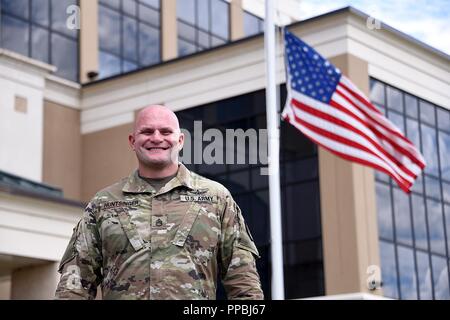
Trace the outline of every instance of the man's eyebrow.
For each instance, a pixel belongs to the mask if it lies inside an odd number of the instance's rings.
[[[156,130],[163,131],[171,131],[175,130],[171,127],[162,127],[158,128],[150,127],[143,127],[139,129],[139,132],[148,131],[152,131]]]

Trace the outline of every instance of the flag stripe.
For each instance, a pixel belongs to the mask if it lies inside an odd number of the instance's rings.
[[[297,115],[297,111],[294,109],[295,121],[301,121],[304,125],[303,120],[313,124],[318,130],[311,128],[308,129],[314,130],[318,133],[329,137],[333,137],[341,142],[350,141],[346,143],[355,147],[356,145],[360,146],[359,148],[371,153],[383,161],[397,174],[401,175],[403,179],[413,182],[416,175],[406,168],[404,169],[399,168],[396,164],[389,160],[373,143],[364,133],[345,122],[301,103],[293,99],[293,105],[301,110],[301,118]]]
[[[400,130],[393,125],[390,121],[381,114],[374,114],[365,108],[361,103],[361,102],[354,97],[351,92],[347,92],[346,89],[338,86],[337,91],[347,98],[347,102],[348,101],[361,110],[365,109],[372,118],[372,119],[379,125],[375,127],[386,136],[392,136],[391,140],[395,140],[397,145],[401,145],[403,148],[407,149],[411,156],[410,159],[414,161],[415,158],[419,162],[418,165],[423,169],[425,165],[425,161],[422,156],[414,146],[412,142],[407,138],[403,134]]]
[[[383,172],[392,177],[405,192],[409,192],[412,185],[412,183],[404,180],[393,172],[385,163],[378,158],[366,153],[361,150],[344,145],[315,133],[295,121],[291,120],[295,116],[289,116],[288,114],[284,114],[284,118],[291,124],[299,130],[314,142],[331,152],[347,160],[357,162],[361,164],[366,165]]]
[[[352,113],[348,113],[345,111],[339,110],[339,107],[335,107],[328,105],[310,98],[297,92],[292,92],[294,104],[302,102],[308,107],[311,107],[321,112],[320,115],[323,118],[346,127],[351,130],[363,136],[367,139],[380,151],[386,155],[386,150],[381,146],[373,132],[369,130],[366,125],[358,121]],[[402,163],[402,170],[407,171],[407,174],[415,177],[420,169],[413,165],[411,166],[407,166]],[[399,161],[394,158],[391,154],[390,156],[392,161],[398,166]],[[304,110],[311,113],[315,113],[313,111],[307,110],[303,107]],[[345,121],[345,125],[341,123]],[[347,125],[352,127],[347,127]]]
[[[421,170],[421,163],[418,161],[414,161],[415,159],[410,152],[382,133],[375,127],[371,121],[363,116],[363,119],[359,118],[358,113],[349,102],[345,100],[337,92],[330,101],[330,105],[340,110],[361,123],[367,130],[375,135],[373,138],[377,143],[378,148],[384,152],[387,156],[399,166],[403,166],[403,162],[409,162],[408,167],[417,175]],[[404,159],[407,156],[409,160]]]

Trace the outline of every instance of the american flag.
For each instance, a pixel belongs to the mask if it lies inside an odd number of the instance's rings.
[[[414,181],[426,165],[423,157],[410,140],[368,100],[360,90],[333,65],[305,43],[285,29],[284,33],[288,96],[282,117],[314,142],[338,156],[348,160],[372,167],[385,173],[394,179],[402,190],[409,193]]]

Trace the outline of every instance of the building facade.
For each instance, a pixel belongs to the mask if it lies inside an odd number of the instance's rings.
[[[1,0],[0,15],[0,297],[6,299],[51,298],[58,278],[56,268],[85,203],[100,189],[129,174],[137,165],[127,139],[137,111],[152,103],[165,104],[178,114],[182,128],[193,134],[196,122],[201,121],[202,130],[215,129],[225,134],[227,129],[253,130],[260,132],[266,128],[263,20],[242,1],[163,0],[33,0],[13,1]],[[340,68],[422,150],[428,165],[409,196],[402,193],[388,177],[365,167],[342,160],[315,145],[288,124],[281,122],[280,156],[285,286],[286,299],[335,296],[345,294],[371,294],[398,299],[449,299],[450,225],[450,57],[385,25],[378,29],[367,28],[367,15],[350,7],[293,24],[287,27]],[[264,163],[210,164],[192,161],[186,166],[205,176],[216,180],[228,187],[243,212],[261,255],[257,263],[266,297],[270,299],[270,245],[268,177],[260,174]],[[282,41],[277,35],[277,81],[281,106],[286,96]],[[203,138],[201,151],[190,144],[185,151],[194,156],[206,148],[208,140]],[[224,144],[223,155],[232,151]]]

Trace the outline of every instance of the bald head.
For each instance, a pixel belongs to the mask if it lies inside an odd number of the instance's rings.
[[[177,117],[175,113],[171,110],[165,106],[161,105],[151,105],[146,107],[139,111],[136,117],[134,124],[134,133],[136,133],[139,128],[147,122],[154,120],[161,120],[178,132],[180,131],[179,122]]]
[[[164,106],[158,105],[151,105],[143,109],[137,114],[133,131],[129,136],[129,142],[131,147],[136,154],[139,164],[139,172],[142,176],[151,177],[165,177],[170,175],[177,171],[178,167],[178,152],[182,149],[184,141],[184,135],[181,133],[178,119],[174,112]]]

